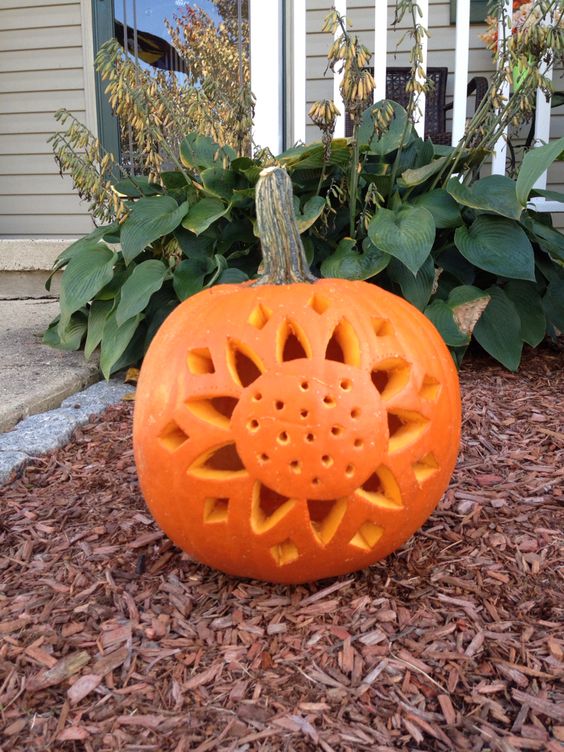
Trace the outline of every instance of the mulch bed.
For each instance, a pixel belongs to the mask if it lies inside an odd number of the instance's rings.
[[[193,562],[162,535],[150,518],[138,491],[130,441],[132,405],[124,402],[77,431],[70,445],[27,466],[22,476],[0,490],[3,503],[0,532],[0,750],[199,750],[352,750],[496,750],[562,750],[564,738],[563,646],[562,533],[564,489],[563,357],[547,349],[527,356],[519,375],[511,374],[477,357],[461,370],[464,399],[464,445],[453,481],[434,516],[399,552],[364,572],[307,586],[293,587],[235,580]]]

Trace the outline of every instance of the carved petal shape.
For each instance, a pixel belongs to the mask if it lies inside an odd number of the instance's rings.
[[[296,500],[285,497],[277,493],[261,483],[255,483],[253,490],[253,495],[251,511],[251,526],[254,533],[261,534],[271,529],[295,507]]]
[[[287,539],[282,542],[270,548],[270,552],[278,567],[279,566],[283,566],[291,563],[299,557],[299,551],[295,543],[291,539]]]
[[[441,385],[439,381],[432,376],[427,374],[424,378],[419,394],[424,399],[428,401],[436,401],[440,395],[441,389]]]
[[[227,365],[234,382],[245,388],[251,384],[261,375],[264,370],[264,366],[259,356],[247,345],[241,342],[237,342],[229,339],[227,355]]]
[[[418,484],[420,485],[437,473],[439,468],[438,462],[432,452],[431,452],[422,457],[422,458],[412,465]]]
[[[188,473],[197,477],[212,480],[227,480],[231,478],[237,478],[248,474],[238,454],[234,443],[231,442],[223,445],[214,447],[198,457],[189,468]]]
[[[294,321],[285,320],[280,327],[277,334],[276,343],[276,355],[278,362],[284,362],[304,358],[311,358],[312,354],[311,346],[302,328]]]
[[[238,402],[237,398],[225,396],[206,399],[193,400],[186,402],[186,407],[195,415],[200,419],[221,428],[228,429],[232,413]]]
[[[272,310],[263,303],[259,303],[254,308],[248,318],[248,323],[258,329],[263,329],[270,319],[272,315]]]
[[[410,366],[403,358],[386,358],[374,366],[371,376],[375,387],[381,395],[383,399],[388,399],[399,392],[408,384],[410,376]]]
[[[363,550],[368,551],[372,550],[376,545],[382,536],[384,532],[383,528],[370,521],[366,521],[359,529],[350,541],[349,543],[354,546]]]
[[[335,328],[328,342],[325,355],[326,359],[344,363],[348,365],[356,366],[360,366],[360,344],[358,336],[350,322],[343,318]]]
[[[415,411],[403,410],[388,411],[389,445],[389,453],[399,452],[418,440],[428,427],[429,421],[426,417]]]
[[[162,446],[169,451],[173,452],[180,448],[185,442],[189,440],[189,437],[175,421],[171,421],[160,435],[159,440]]]
[[[215,373],[215,368],[209,348],[197,348],[189,351],[187,358],[187,362],[190,373],[198,375],[209,374]]]
[[[347,509],[347,499],[344,498],[332,501],[320,500],[308,500],[308,509],[310,520],[315,537],[321,544],[325,545],[329,543],[337,531],[342,521]]]
[[[390,470],[384,466],[380,466],[364,484],[361,488],[357,489],[356,494],[377,506],[388,509],[400,509],[404,506],[402,501],[400,489],[394,476]]]

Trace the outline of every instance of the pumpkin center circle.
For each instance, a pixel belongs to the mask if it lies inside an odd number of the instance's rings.
[[[244,390],[234,411],[231,423],[238,453],[245,467],[253,477],[279,494],[292,498],[333,499],[348,495],[364,483],[385,455],[388,439],[386,416],[380,397],[368,374],[357,368],[337,362],[300,359],[281,364],[277,369],[264,373]]]

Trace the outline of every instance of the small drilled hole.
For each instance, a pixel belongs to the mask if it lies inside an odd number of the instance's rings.
[[[335,401],[333,397],[329,395],[326,395],[323,399],[324,404],[328,407],[334,407],[335,405]]]
[[[304,419],[306,419],[309,415],[309,411],[305,409],[304,409],[300,411],[300,417]]]
[[[312,443],[315,439],[315,438],[314,434],[310,433],[308,433],[305,438],[305,439],[308,443]]]
[[[355,419],[359,417],[361,413],[361,412],[360,408],[353,408],[350,414],[353,419]]]
[[[282,410],[284,407],[285,406],[283,401],[279,400],[278,399],[275,403],[275,406],[276,410]]]
[[[302,473],[301,472],[301,465],[300,461],[296,460],[293,460],[289,465],[292,471],[296,474]]]
[[[341,435],[343,430],[342,427],[336,425],[331,428],[331,433],[333,436],[337,436]]]
[[[352,477],[354,474],[355,470],[354,465],[350,464],[346,466],[345,473],[347,476],[348,477]]]
[[[278,442],[282,444],[287,444],[289,441],[289,437],[288,432],[284,431],[279,434],[278,438]]]
[[[266,453],[262,453],[259,455],[259,459],[261,462],[265,462],[269,461],[270,457]]]
[[[250,431],[257,431],[259,428],[259,421],[255,419],[253,419],[248,422],[247,426]]]
[[[356,439],[354,442],[354,447],[358,449],[363,447],[364,443],[362,439]]]
[[[255,401],[260,401],[262,398],[262,394],[259,392],[258,392],[254,394],[253,399]]]
[[[303,391],[307,391],[309,388],[309,382],[305,381],[303,381],[300,385],[300,389]]]
[[[323,455],[321,459],[322,464],[326,467],[330,467],[333,463],[333,458],[329,455]]]
[[[313,484],[311,485],[317,486],[320,484],[320,480],[318,477],[314,477],[311,482]]]
[[[352,382],[348,379],[343,379],[340,383],[340,388],[344,391],[350,391],[352,387]]]

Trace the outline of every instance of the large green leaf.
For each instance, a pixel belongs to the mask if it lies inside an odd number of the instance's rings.
[[[391,100],[382,100],[370,106],[363,112],[358,134],[358,141],[361,148],[372,154],[383,156],[398,149],[402,143],[407,144],[411,139],[413,128],[408,122],[407,112],[401,105]],[[379,113],[383,113],[390,103],[393,109],[393,117],[388,129],[379,137],[375,129],[375,123]]]
[[[119,327],[114,312],[107,320],[104,330],[101,344],[100,361],[100,367],[105,378],[108,379],[112,373],[112,369],[126,349],[143,317],[143,313],[131,318]]]
[[[435,237],[435,227],[432,214],[426,208],[410,205],[405,205],[394,211],[383,208],[378,209],[368,228],[368,235],[375,246],[382,251],[397,258],[415,275],[427,258],[432,248]]]
[[[532,347],[536,347],[544,338],[546,330],[546,319],[541,298],[535,283],[518,280],[510,280],[503,289],[518,311],[521,323],[521,338]]]
[[[161,261],[155,259],[150,259],[137,265],[122,287],[119,303],[117,307],[115,316],[117,325],[121,326],[125,321],[143,311],[146,307],[153,293],[160,289],[169,271],[168,267]]]
[[[178,227],[174,232],[174,236],[178,243],[184,256],[188,258],[204,257],[208,257],[212,255],[214,246],[216,239],[215,233],[211,230],[207,233],[197,236],[192,232],[182,227]]]
[[[350,238],[344,238],[339,243],[333,254],[326,258],[321,265],[321,274],[327,278],[341,278],[353,280],[364,280],[374,276],[383,270],[389,264],[390,256],[378,250],[368,242],[363,243],[364,253],[359,253],[356,249],[356,242]]]
[[[471,335],[476,325],[488,304],[491,298],[488,293],[472,285],[463,285],[454,288],[450,291],[447,303],[453,313],[454,320],[459,330],[468,336]]]
[[[87,329],[87,319],[83,309],[72,314],[64,327],[60,326],[60,317],[51,322],[42,339],[43,343],[60,350],[69,351],[75,351],[79,349]]]
[[[161,194],[163,190],[162,186],[150,181],[147,176],[138,175],[134,177],[128,177],[120,180],[114,183],[113,188],[119,195],[131,198],[137,198],[151,196]]]
[[[117,222],[103,227],[98,227],[87,235],[75,241],[59,254],[53,266],[53,270],[45,286],[49,291],[51,278],[55,272],[64,266],[75,256],[87,250],[91,250],[97,248],[105,236],[114,234],[119,228]]]
[[[60,303],[61,316],[59,324],[60,332],[65,329],[72,314],[87,304],[112,278],[116,255],[106,245],[98,244],[93,247],[89,247],[71,258],[63,274],[61,282]]]
[[[426,208],[432,215],[437,229],[454,228],[460,226],[463,222],[458,204],[450,194],[444,189],[436,189],[429,192],[425,192],[413,199],[412,204]]]
[[[170,233],[179,226],[188,209],[188,203],[184,202],[180,206],[172,197],[163,195],[139,199],[134,205],[129,215],[122,226],[120,239],[124,259],[127,265],[154,241]]]
[[[444,300],[434,300],[424,311],[425,316],[433,323],[449,347],[459,347],[467,345],[470,340],[470,336],[461,331],[456,324],[452,310]]]
[[[391,279],[399,284],[403,295],[407,300],[420,310],[424,310],[431,296],[433,287],[435,267],[432,256],[428,256],[424,263],[420,268],[415,276],[399,260],[392,258],[387,268],[387,274]]]
[[[296,220],[300,234],[304,233],[310,227],[314,224],[321,214],[325,206],[325,199],[320,196],[313,196],[304,205],[303,210],[299,211],[299,202],[296,198],[297,209],[296,214]]]
[[[526,205],[529,195],[534,184],[548,168],[557,158],[564,149],[564,137],[540,147],[536,147],[528,151],[524,157],[519,172],[516,184],[517,197],[522,206]]]
[[[199,134],[195,132],[191,132],[183,140],[180,146],[180,158],[183,164],[188,167],[198,171],[221,164],[222,160],[226,158],[231,161],[236,155],[231,147],[221,147],[210,138]]]
[[[293,147],[287,150],[277,157],[277,161],[286,166],[291,172],[315,169],[321,168],[325,161],[325,148],[322,143],[318,142],[312,144]],[[343,138],[334,138],[331,143],[331,148],[327,164],[347,167],[349,163],[350,146],[348,140]]]
[[[239,269],[231,267],[233,268],[227,268],[221,272],[215,283],[216,284],[239,284],[243,282],[248,281],[249,277],[246,273]]]
[[[443,168],[447,161],[448,157],[441,157],[422,166],[404,171],[398,181],[399,186],[409,188],[423,184],[424,182],[437,173]]]
[[[228,209],[221,200],[213,198],[203,198],[191,207],[181,223],[183,227],[190,230],[197,235],[209,228],[211,224],[227,213]]]
[[[84,349],[84,353],[87,360],[89,359],[96,348],[100,344],[106,322],[113,308],[114,304],[114,300],[94,300],[91,305],[89,310],[87,335]]]
[[[501,288],[497,286],[492,286],[486,291],[492,298],[473,331],[475,338],[485,351],[511,371],[516,371],[519,365],[522,351],[521,322],[517,309]]]
[[[447,185],[447,191],[458,203],[468,207],[496,214],[512,219],[519,220],[523,209],[517,198],[514,181],[505,176],[499,175],[492,175],[481,179],[468,186],[463,184],[455,177],[451,178]]]
[[[534,235],[536,240],[542,249],[555,259],[564,263],[564,234],[557,230],[534,219],[528,220],[525,225]]]
[[[224,199],[229,201],[237,184],[237,179],[236,175],[233,171],[224,169],[219,166],[214,166],[206,169],[201,172],[201,179],[206,193],[212,196]]]
[[[173,286],[178,298],[182,301],[202,290],[205,277],[213,271],[215,265],[210,258],[199,257],[182,261],[175,269],[173,277]]]
[[[561,332],[564,332],[564,279],[554,279],[550,281],[543,299],[543,307],[548,319],[553,326]]]
[[[455,244],[459,251],[466,259],[479,268],[503,277],[528,280],[534,280],[534,253],[533,248],[524,230],[515,222],[505,218],[486,215],[479,215],[470,227],[459,227],[455,232]]]

